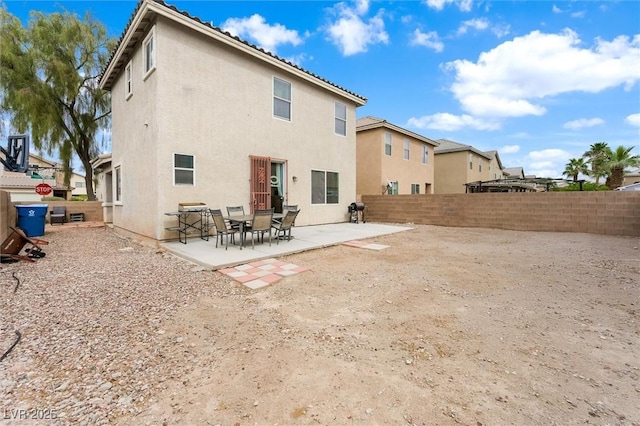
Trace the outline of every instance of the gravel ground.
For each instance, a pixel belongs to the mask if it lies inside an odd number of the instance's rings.
[[[583,424],[640,426],[640,239],[631,237],[418,226],[411,230],[370,240],[390,247],[376,252],[342,245],[292,255],[281,259],[310,269],[253,292],[224,275],[204,269],[165,253],[118,237],[109,229],[62,229],[46,232],[45,257],[32,263],[1,264],[0,355],[14,343],[17,329],[23,338],[0,364],[0,423],[12,425],[38,424],[193,425],[250,425],[276,424],[369,425],[572,425]]]
[[[21,416],[49,418],[53,424],[105,424],[122,415],[139,413],[166,380],[180,378],[193,369],[189,363],[172,362],[178,354],[181,359],[188,359],[188,350],[165,337],[162,328],[181,306],[188,306],[202,297],[228,298],[243,297],[249,292],[244,287],[232,285],[222,276],[156,250],[141,246],[118,237],[110,229],[73,229],[48,233],[44,238],[51,243],[43,248],[47,256],[34,263],[22,262],[2,265],[0,281],[3,296],[0,307],[0,350],[5,351],[16,339],[15,329],[22,333],[21,341],[0,365],[0,393],[4,412],[2,418]]]

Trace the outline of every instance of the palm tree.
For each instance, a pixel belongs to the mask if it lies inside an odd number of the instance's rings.
[[[605,164],[606,169],[609,170],[609,176],[607,180],[607,185],[610,189],[614,189],[622,185],[623,182],[625,169],[639,167],[640,165],[640,155],[631,155],[631,151],[636,147],[631,146],[631,147],[618,146],[618,148],[614,151],[609,150],[608,160]]]
[[[572,177],[574,182],[577,182],[579,174],[588,174],[589,170],[588,165],[584,158],[572,158],[566,165],[563,174],[569,177]]]
[[[588,162],[591,166],[591,171],[587,174],[595,178],[595,182],[596,188],[599,184],[599,179],[607,175],[607,171],[605,166],[610,148],[606,142],[598,142],[591,145],[589,150],[584,153],[583,157],[588,159]]]

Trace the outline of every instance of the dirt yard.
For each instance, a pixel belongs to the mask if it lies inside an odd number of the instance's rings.
[[[81,229],[50,233],[46,257],[32,264],[1,265],[0,354],[15,340],[14,330],[21,330],[22,339],[0,364],[0,399],[7,424],[215,425],[507,425],[640,425],[640,238],[417,226],[412,230],[369,240],[390,247],[380,252],[340,245],[282,258],[310,269],[259,290],[250,290],[230,278],[114,236],[108,229]],[[24,413],[47,421],[16,419]]]

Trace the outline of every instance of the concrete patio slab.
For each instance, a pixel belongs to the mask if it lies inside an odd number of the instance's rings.
[[[413,229],[409,227],[374,223],[339,223],[333,224],[294,227],[291,241],[281,240],[278,245],[273,239],[270,247],[266,238],[264,243],[256,244],[253,250],[249,241],[247,246],[241,250],[239,246],[230,244],[228,250],[219,244],[217,249],[215,236],[206,241],[197,237],[189,238],[187,244],[174,241],[161,243],[161,247],[179,257],[208,268],[216,270],[262,259],[271,258],[339,244],[349,241],[370,238]]]

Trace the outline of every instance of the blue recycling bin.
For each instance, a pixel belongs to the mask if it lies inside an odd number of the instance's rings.
[[[46,217],[48,210],[48,204],[33,204],[31,205],[16,205],[18,227],[23,230],[28,237],[32,237],[43,236],[45,233],[45,227]]]

